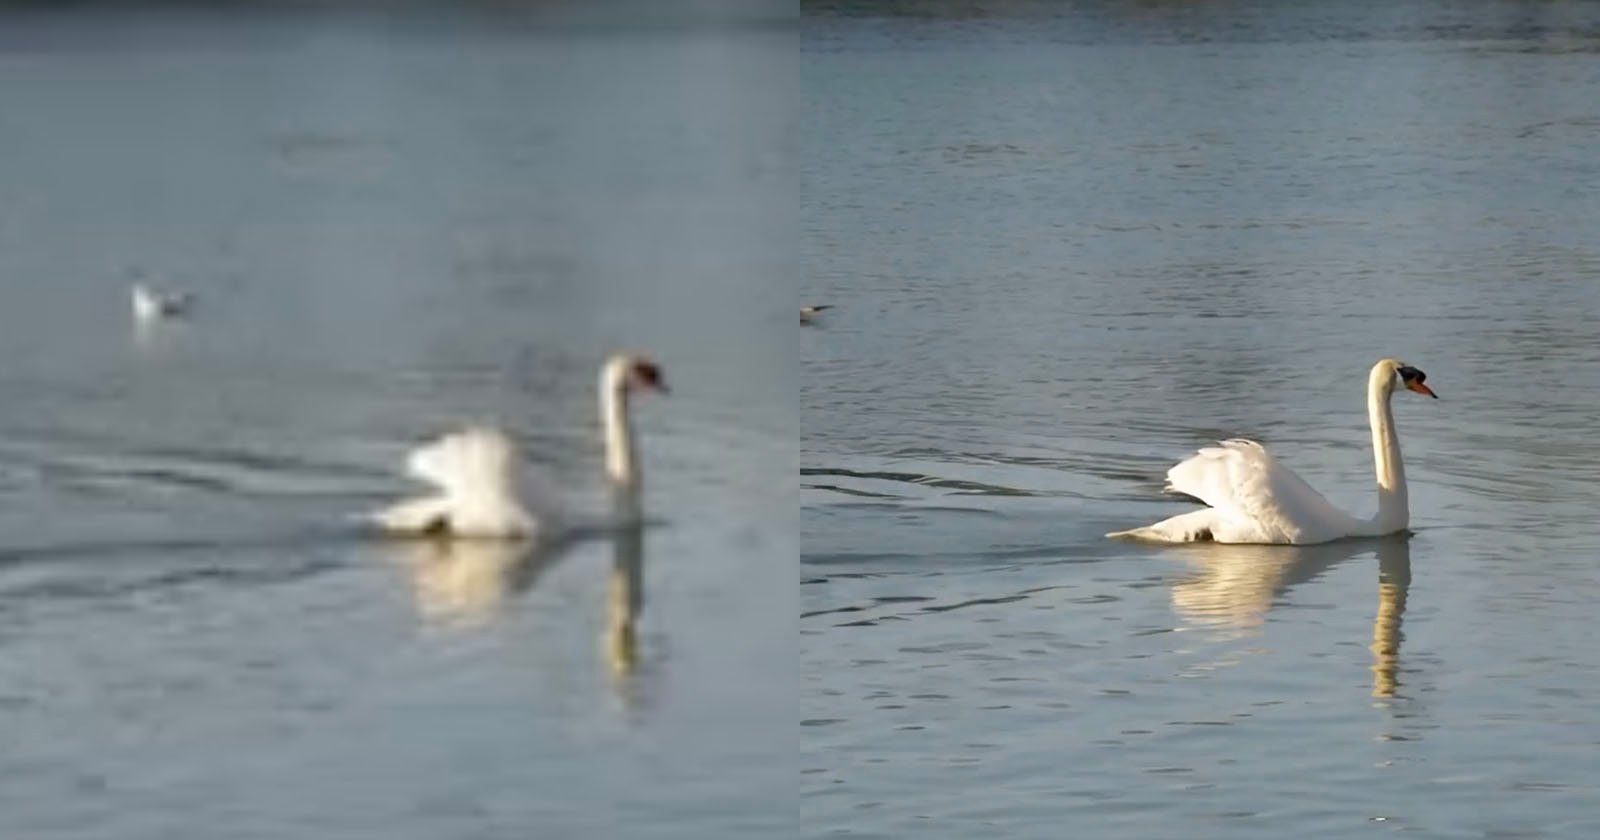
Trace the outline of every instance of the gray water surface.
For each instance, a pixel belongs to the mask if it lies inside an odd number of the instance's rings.
[[[12,14],[0,39],[0,360],[0,835],[10,838],[307,838],[748,837],[793,828],[794,632],[795,596],[793,347],[770,336],[793,329],[789,239],[793,174],[784,139],[793,38],[759,28],[551,30],[510,20],[217,15],[176,12],[121,16]],[[583,541],[560,551],[373,540],[349,518],[421,490],[401,473],[409,448],[466,421],[497,420],[523,441],[526,459],[585,513],[604,511],[594,385],[601,360],[621,347],[649,353],[663,366],[674,395],[636,403],[649,526],[638,541]],[[127,269],[198,296],[194,317],[137,330],[130,320]],[[612,631],[613,604],[643,595],[635,639]]]
[[[1588,837],[1600,829],[1593,761],[1600,731],[1593,605],[1600,592],[1592,493],[1600,466],[1592,431],[1600,386],[1600,253],[1594,245],[1594,128],[1600,124],[1600,10],[1588,5],[1397,3],[931,5],[914,17],[875,15],[873,5],[808,6],[803,21],[802,241],[806,302],[837,305],[802,333],[802,817],[808,837],[1343,837],[1396,832],[1419,837]],[[1397,395],[1394,406],[1411,486],[1412,538],[1301,549],[1213,546],[1163,548],[1108,542],[1100,535],[1191,509],[1159,492],[1166,467],[1220,437],[1256,437],[1339,506],[1365,517],[1376,508],[1363,392],[1368,368],[1383,355],[1423,368],[1440,401]]]

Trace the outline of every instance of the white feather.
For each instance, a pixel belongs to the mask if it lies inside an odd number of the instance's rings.
[[[500,430],[486,427],[472,427],[445,437],[412,451],[407,462],[411,474],[440,488],[440,495],[405,501],[372,515],[373,521],[386,530],[399,533],[445,533],[458,536],[508,538],[532,537],[555,516],[554,506],[544,494],[538,494],[541,505],[536,515],[528,509],[519,476],[520,455],[516,444]]]
[[[1204,449],[1167,471],[1167,491],[1193,496],[1208,505],[1207,509],[1182,514],[1143,528],[1109,535],[1169,542],[1190,542],[1207,539],[1227,543],[1313,544],[1348,535],[1353,520],[1330,503],[1289,468],[1278,463],[1264,446],[1252,440],[1234,439]]]

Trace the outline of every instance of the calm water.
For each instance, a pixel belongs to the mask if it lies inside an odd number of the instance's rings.
[[[809,7],[803,20],[802,243],[805,300],[839,306],[802,333],[801,810],[807,837],[1352,837],[1591,837],[1600,829],[1593,759],[1600,735],[1593,606],[1600,593],[1600,527],[1592,521],[1600,452],[1591,430],[1600,401],[1600,250],[1595,250],[1594,135],[1600,124],[1600,7],[1573,4],[1238,4],[1008,4],[1004,13],[888,18]],[[1367,367],[1386,354],[1422,367],[1443,399],[1394,401],[1412,487],[1413,538],[1302,549],[1148,547],[1106,542],[1099,535],[1187,509],[1159,493],[1166,467],[1219,436],[1256,436],[1338,504],[1366,516],[1376,507],[1363,392]]]
[[[545,30],[505,20],[10,16],[0,41],[0,459],[0,831],[15,838],[302,838],[751,837],[794,825],[794,622],[796,605],[794,349],[770,336],[793,329],[793,154],[788,143],[794,39],[756,27]],[[629,542],[589,541],[557,554],[399,544],[367,539],[346,518],[418,489],[399,473],[407,448],[464,420],[497,418],[525,440],[528,460],[570,489],[574,508],[601,510],[594,379],[602,357],[625,345],[660,360],[675,394],[637,405],[652,526],[637,547],[644,605],[631,667],[607,631],[615,563],[631,561]],[[143,332],[131,328],[124,272],[133,265],[200,296],[194,318]]]

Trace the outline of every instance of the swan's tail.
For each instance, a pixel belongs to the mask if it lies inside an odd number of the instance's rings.
[[[398,534],[425,534],[437,532],[447,527],[450,509],[449,501],[443,497],[427,497],[401,502],[384,509],[362,515],[359,519],[386,532]]]
[[[1215,509],[1205,508],[1175,516],[1148,526],[1128,530],[1106,533],[1106,538],[1173,544],[1211,541],[1215,539],[1214,527],[1216,514]]]

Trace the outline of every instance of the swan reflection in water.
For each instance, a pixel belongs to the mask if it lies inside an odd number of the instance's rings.
[[[1398,679],[1400,646],[1404,638],[1401,627],[1411,580],[1410,546],[1406,540],[1387,540],[1378,546],[1379,573],[1378,588],[1379,602],[1373,625],[1373,640],[1370,648],[1374,656],[1372,696],[1378,698],[1393,698],[1400,683]]]
[[[613,566],[610,574],[607,601],[607,617],[604,646],[608,661],[615,675],[624,676],[632,674],[637,664],[637,621],[643,605],[642,569],[643,527],[635,524],[622,529],[614,538]]]
[[[1400,647],[1403,640],[1401,625],[1411,579],[1409,539],[1404,536],[1373,540],[1345,541],[1307,547],[1209,544],[1186,547],[1179,552],[1196,571],[1171,585],[1173,607],[1193,625],[1219,630],[1230,636],[1256,635],[1279,596],[1297,584],[1310,581],[1345,560],[1375,550],[1378,566],[1378,604],[1373,624],[1371,650],[1374,655],[1372,696],[1382,698],[1394,698],[1398,680]]]
[[[477,539],[450,539],[443,537],[393,541],[391,545],[410,572],[418,611],[425,620],[461,625],[478,625],[486,622],[498,612],[510,596],[528,590],[559,557],[562,546],[517,540]]]
[[[463,626],[478,626],[491,620],[513,596],[531,590],[542,574],[557,564],[571,544],[518,540],[430,538],[392,541],[391,545],[410,572],[418,611],[424,620]],[[637,624],[643,603],[643,524],[634,523],[621,526],[612,535],[613,561],[608,580],[605,621],[601,639],[605,658],[614,675],[626,676],[634,672],[638,660]]]
[[[1172,584],[1172,602],[1175,610],[1192,624],[1220,631],[1229,636],[1255,635],[1279,595],[1296,585],[1311,580],[1336,565],[1372,548],[1372,541],[1340,541],[1312,546],[1247,545],[1212,543],[1197,544],[1174,551],[1195,571]]]

